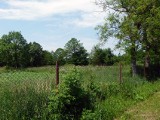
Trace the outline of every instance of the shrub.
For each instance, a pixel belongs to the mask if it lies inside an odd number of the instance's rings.
[[[83,88],[81,84],[81,76],[79,72],[75,69],[74,69],[65,76],[63,82],[56,88],[52,92],[52,93],[49,98],[50,101],[48,106],[49,114],[49,119],[63,120],[76,119],[80,119],[83,109],[92,109],[93,101],[96,99],[92,99],[90,93]]]

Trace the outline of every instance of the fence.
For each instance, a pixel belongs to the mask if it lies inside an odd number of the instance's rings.
[[[38,91],[41,90],[51,91],[52,87],[59,84],[59,82],[63,81],[63,76],[75,66],[69,65],[65,66],[61,66],[59,67],[57,62],[56,66],[52,66],[36,68],[29,68],[24,70],[12,71],[5,71],[1,72],[0,70],[0,84],[1,88],[0,89],[9,87],[10,89],[19,88],[33,87],[37,89]],[[91,80],[95,81],[109,84],[116,83],[121,83],[131,77],[129,72],[130,70],[129,66],[125,66],[125,65],[120,64],[116,66],[76,66],[76,67],[80,72],[82,76],[82,79],[84,83],[84,85],[87,80]]]
[[[0,120],[13,119],[27,119],[31,118],[40,119],[44,120],[45,115],[46,115],[48,119],[48,113],[45,114],[48,102],[52,101],[52,96],[55,96],[61,90],[51,88],[56,86],[63,81],[63,76],[69,71],[75,67],[71,65],[63,66],[58,66],[57,62],[56,66],[52,66],[36,68],[28,68],[24,70],[12,71],[7,71],[0,68]],[[83,83],[81,85],[87,84],[88,79],[102,84],[98,85],[97,89],[103,92],[100,92],[100,96],[98,95],[99,98],[104,99],[107,94],[107,98],[112,95],[118,95],[116,94],[124,92],[123,95],[132,96],[136,92],[132,88],[133,84],[132,83],[126,86],[130,88],[126,88],[125,84],[119,86],[116,84],[121,84],[131,79],[135,84],[138,80],[136,78],[134,82],[130,74],[130,67],[120,64],[116,66],[75,66],[79,72],[80,71]],[[110,103],[105,106],[108,112],[108,108],[111,108],[115,101],[119,101],[114,98],[111,105]],[[83,86],[83,90],[84,89],[89,86]],[[56,90],[52,93],[51,97],[51,90]],[[120,108],[119,106],[113,108]],[[120,102],[120,106],[122,105]],[[114,85],[107,85],[112,84]],[[109,107],[106,106],[110,105]],[[67,89],[62,89],[65,90]],[[110,115],[110,110],[109,112]],[[125,99],[126,100],[126,96]]]

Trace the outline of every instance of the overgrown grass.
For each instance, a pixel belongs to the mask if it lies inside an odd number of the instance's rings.
[[[51,90],[51,82],[53,82],[53,74],[47,73],[39,73],[20,71],[11,71],[7,72],[2,72],[0,75],[0,120],[21,120],[38,119],[42,119],[44,115],[45,111],[44,110],[47,104],[48,98],[48,96]]]
[[[160,91],[160,81],[158,81],[154,83],[145,82],[135,83],[130,82],[126,83],[125,83],[122,85],[109,85],[106,92],[106,99],[97,103],[97,107],[93,113],[95,113],[96,116],[92,116],[92,118],[100,119],[105,120],[112,120],[119,116],[130,107],[141,101],[145,100],[152,95],[158,91]]]
[[[38,92],[33,88],[29,87],[29,88],[22,89],[18,89],[14,91],[9,90],[7,89],[3,89],[0,94],[0,120],[24,120],[39,119],[43,119],[44,115],[45,115],[45,111],[44,111],[47,104],[48,96],[49,94],[46,92],[42,90]]]
[[[122,116],[117,119],[121,120],[146,120],[146,119],[153,120],[159,120],[160,118],[160,102],[159,104],[160,96],[160,92],[157,92],[157,93],[153,95],[153,96],[146,100],[137,104],[134,106],[133,106],[123,113],[123,115],[120,115]]]
[[[82,120],[95,120],[99,119],[106,120],[111,120],[119,116],[126,110],[131,106],[140,101],[146,100],[146,99],[157,91],[160,91],[160,81],[152,83],[148,82],[143,79],[139,77],[132,78],[130,75],[130,71],[129,66],[123,66],[122,72],[123,84],[119,85],[119,66],[114,66],[110,67],[110,66],[77,66],[76,69],[80,70],[81,76],[81,80],[83,88],[87,89],[88,85],[92,83],[94,88],[92,91],[88,91],[96,95],[95,98],[96,100],[94,109],[88,110],[84,110],[81,117]],[[38,119],[43,120],[47,119],[48,114],[46,110],[49,101],[49,97],[54,86],[55,76],[55,66],[48,66],[46,67],[41,67],[29,68],[21,70],[5,70],[4,68],[0,68],[0,120],[13,120],[11,119],[18,120],[36,120]],[[75,66],[68,65],[70,66],[64,66],[60,67],[60,81],[63,81],[63,75],[67,74],[71,69],[75,68]]]

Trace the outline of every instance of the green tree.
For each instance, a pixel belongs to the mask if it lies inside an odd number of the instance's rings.
[[[71,40],[66,43],[65,48],[65,58],[67,63],[77,65],[87,65],[88,63],[88,58],[87,58],[88,56],[87,52],[80,41],[79,42],[76,38],[72,38]]]
[[[96,46],[92,49],[90,56],[90,64],[97,65],[104,65],[105,63],[105,55],[102,49]]]
[[[0,50],[1,58],[2,62],[6,65],[10,67],[14,67],[16,68],[21,67],[25,67],[27,64],[27,55],[26,57],[27,49],[27,43],[26,41],[20,32],[16,32],[12,31],[14,32],[9,32],[9,34],[7,35],[3,35],[1,39],[0,40]]]
[[[113,65],[115,61],[114,60],[115,55],[113,54],[110,48],[106,49],[103,50],[103,51],[105,55],[105,64],[108,65]]]
[[[54,53],[54,62],[56,63],[57,60],[60,65],[64,65],[65,63],[65,53],[64,49],[60,48],[58,48]]]
[[[43,58],[42,60],[43,56],[42,57],[43,54],[43,50],[40,44],[39,44],[35,42],[31,43],[29,43],[29,55],[30,59],[29,57],[30,65],[31,66],[41,66],[42,64],[42,62]]]
[[[139,18],[140,28],[142,32],[141,31],[141,36],[142,50],[144,51],[145,55],[145,59],[144,64],[145,62],[145,67],[146,71],[151,72],[151,70],[149,71],[151,65],[154,65],[159,66],[160,62],[159,64],[160,56],[159,58],[160,46],[159,41],[160,35],[159,33],[160,29],[160,25],[159,21],[160,17],[160,2],[157,0],[148,0],[146,1],[143,0],[139,1],[139,4],[137,12],[137,18]],[[145,4],[141,4],[144,3],[145,1]]]
[[[106,49],[102,49],[97,46],[95,46],[92,50],[90,56],[90,64],[97,65],[113,65],[115,61],[114,59],[115,57],[110,48]]]
[[[54,57],[52,53],[48,51],[44,50],[42,53],[42,64],[45,65],[53,65],[54,63]]]
[[[111,8],[114,12],[111,13],[107,19],[106,23],[102,26],[99,26],[99,31],[101,38],[101,40],[106,41],[110,35],[111,36],[118,38],[120,40],[119,42],[119,46],[124,47],[127,52],[129,52],[131,59],[131,66],[133,75],[134,77],[137,73],[136,67],[137,55],[136,56],[138,46],[140,42],[139,39],[140,39],[138,34],[139,30],[139,24],[136,23],[136,16],[134,13],[136,9],[137,4],[138,4],[136,0],[132,1],[126,0],[118,0],[112,1],[114,0],[108,1],[104,1],[106,0],[102,1],[101,0],[101,4],[106,7],[105,9]]]
[[[3,56],[4,53],[4,47],[5,49],[3,41],[0,39],[0,66],[5,66],[6,64],[4,58],[3,59],[4,55]]]
[[[99,29],[100,37],[102,41],[106,41],[107,40],[109,36],[113,36],[119,39],[120,41],[120,45],[125,48],[127,48],[128,51],[131,57],[131,64],[133,76],[137,73],[136,70],[137,52],[140,48],[141,49],[145,52],[145,66],[149,66],[150,62],[150,52],[157,51],[154,53],[158,53],[159,50],[156,48],[159,48],[158,42],[159,40],[159,35],[160,25],[158,21],[160,17],[160,2],[157,0],[109,0],[111,1],[103,0],[99,0],[98,4],[102,5],[104,9],[109,9],[112,11],[107,20],[105,24],[101,26],[99,26]]]

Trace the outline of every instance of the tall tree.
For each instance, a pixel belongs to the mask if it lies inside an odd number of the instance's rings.
[[[111,11],[109,16],[107,20],[104,25],[100,26],[99,27],[99,31],[101,40],[105,41],[109,36],[113,36],[119,39],[120,41],[120,45],[126,48],[130,52],[131,60],[131,64],[133,76],[137,73],[136,70],[136,64],[137,52],[139,49],[143,49],[146,53],[145,62],[148,66],[149,64],[149,53],[152,49],[153,51],[153,46],[157,46],[158,42],[158,33],[160,26],[159,28],[160,25],[158,21],[159,17],[159,13],[160,3],[158,0],[98,0],[98,4],[104,6],[102,7],[106,10],[107,9]]]
[[[48,51],[44,50],[42,53],[42,65],[53,65],[54,63],[54,57],[52,53]]]
[[[23,36],[22,36],[20,32],[16,32],[12,31],[14,32],[9,32],[9,34],[7,35],[3,35],[1,39],[0,40],[0,45],[1,57],[3,58],[3,62],[8,66],[17,68],[20,67],[25,67],[27,62],[27,58],[26,54],[27,50],[27,43]]]
[[[30,66],[41,66],[42,64],[42,60],[43,50],[41,45],[35,42],[31,43],[29,43],[29,52],[30,60],[29,58],[30,64]]]
[[[60,65],[64,65],[66,61],[65,60],[65,53],[64,49],[60,48],[58,48],[54,53],[54,58],[55,64],[57,60]]]
[[[65,48],[66,55],[65,55],[67,63],[73,64],[76,65],[87,65],[88,63],[88,57],[87,59],[88,55],[87,52],[80,41],[79,42],[76,38],[72,38],[71,40],[66,43]]]
[[[159,42],[160,35],[159,33],[160,29],[160,25],[159,21],[160,17],[160,4],[159,0],[148,0],[146,1],[143,0],[139,1],[139,7],[138,5],[137,15],[139,19],[139,22],[141,26],[140,29],[141,29],[141,33],[142,39],[141,38],[142,47],[145,52],[145,68],[149,73],[150,64],[154,64],[159,66],[159,55],[158,55],[160,51],[159,52],[160,48]],[[146,2],[145,3],[145,4],[142,3]]]

